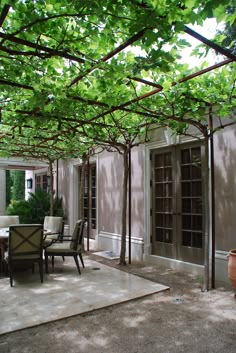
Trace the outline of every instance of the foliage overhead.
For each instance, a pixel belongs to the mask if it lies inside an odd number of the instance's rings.
[[[230,26],[233,22],[233,14],[225,10],[233,5],[233,0],[181,0],[133,0],[128,2],[124,0],[109,1],[99,0],[36,0],[20,0],[16,1],[2,0],[0,11],[0,82],[1,86],[0,101],[0,155],[19,155],[52,160],[80,156],[100,141],[118,140],[119,136],[136,135],[153,122],[168,125],[173,113],[173,104],[176,103],[175,114],[183,116],[183,106],[188,106],[188,113],[200,112],[199,108],[203,108],[204,102],[219,102],[219,94],[223,101],[228,100],[230,91],[232,104],[234,82],[225,80],[224,94],[221,87],[212,87],[210,94],[207,90],[212,79],[209,73],[206,79],[202,76],[186,84],[181,83],[184,77],[199,70],[199,66],[192,71],[185,65],[176,64],[180,57],[181,48],[191,45],[179,35],[186,32],[186,26],[193,24],[203,25],[204,19],[214,17]],[[234,65],[223,69],[217,69],[220,77],[224,77],[223,70],[229,78],[235,72]],[[228,109],[218,111],[222,116],[226,113]],[[201,95],[201,102],[195,104]],[[175,120],[176,125],[182,121]],[[236,59],[231,56],[231,62]],[[166,106],[167,99],[170,104]],[[199,119],[195,114],[194,119]]]

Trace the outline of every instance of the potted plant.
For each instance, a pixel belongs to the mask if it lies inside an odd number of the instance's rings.
[[[231,282],[233,287],[236,288],[236,249],[231,249],[233,250],[230,250],[227,256],[228,260],[228,276]],[[236,298],[236,293],[235,296]]]

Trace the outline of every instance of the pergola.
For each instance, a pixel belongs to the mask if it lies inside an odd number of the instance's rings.
[[[0,103],[1,122],[0,129],[0,154],[5,155],[40,158],[52,161],[59,159],[81,156],[90,148],[98,143],[115,146],[119,136],[137,136],[140,130],[154,123],[166,127],[173,118],[166,121],[141,106],[140,101],[144,102],[168,89],[165,80],[165,74],[174,77],[171,84],[167,84],[170,89],[236,61],[236,57],[230,50],[205,38],[185,24],[197,21],[199,16],[207,17],[207,10],[202,3],[181,6],[178,2],[161,7],[152,5],[153,1],[109,2],[94,1],[58,2],[53,4],[49,1],[33,2],[20,1],[16,4],[5,4],[0,12],[0,63],[2,70],[0,81],[1,88]],[[189,35],[221,55],[222,60],[216,64],[201,68],[180,70],[181,65],[176,62],[180,48],[187,43],[177,36],[183,33]],[[185,119],[184,123],[191,123],[201,129],[201,121]],[[127,143],[131,150],[132,144],[127,137]],[[176,119],[180,124],[184,120]]]
[[[86,126],[112,127],[114,123],[110,117],[118,114],[118,120],[127,115],[131,118],[138,115],[144,123],[152,116],[138,107],[138,103],[163,91],[164,84],[154,81],[154,71],[161,72],[165,66],[159,62],[161,57],[163,63],[174,60],[168,57],[164,46],[174,40],[178,46],[176,34],[184,32],[193,37],[224,56],[221,62],[188,74],[181,74],[173,85],[179,84],[235,61],[235,57],[230,50],[224,48],[200,35],[185,25],[176,25],[175,20],[171,24],[168,13],[161,15],[146,4],[135,0],[120,13],[121,7],[117,5],[104,5],[104,9],[95,9],[96,2],[91,2],[90,7],[83,2],[73,7],[51,5],[49,0],[41,4],[29,4],[20,1],[18,5],[4,5],[0,13],[1,40],[0,45],[2,73],[0,79],[2,91],[1,98],[1,130],[0,141],[1,151],[15,155],[47,155],[49,147],[53,147],[53,157],[71,155],[73,151],[79,150],[81,145],[86,139],[78,142]],[[140,29],[137,22],[140,18],[146,25]],[[139,53],[131,57],[136,45],[140,48]],[[150,60],[150,64],[145,67],[145,62]],[[146,54],[139,54],[145,49]],[[72,141],[68,147],[68,140]]]

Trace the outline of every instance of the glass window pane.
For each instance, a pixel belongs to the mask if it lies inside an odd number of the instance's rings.
[[[192,201],[192,213],[200,213],[201,215],[202,211],[202,200],[199,198],[193,198]]]
[[[172,162],[171,164],[171,153],[169,152],[167,153],[165,153],[164,156],[164,166],[171,166]]]
[[[182,182],[182,196],[191,196],[191,183],[189,182]]]
[[[164,210],[164,199],[160,198],[155,198],[155,210],[158,212],[163,212]]]
[[[192,179],[201,179],[201,167],[199,166],[192,166]]]
[[[189,199],[182,199],[182,212],[185,213],[191,213],[191,199],[187,198]]]
[[[163,229],[156,228],[156,232],[155,237],[156,241],[163,242],[164,240],[164,234]]]
[[[159,182],[163,181],[164,179],[164,170],[160,168],[156,168],[155,171],[155,180]]]
[[[164,181],[172,181],[172,168],[165,168],[164,171]]]
[[[155,155],[155,166],[158,167],[162,167],[163,165],[163,155],[162,154],[159,154]]]
[[[164,194],[164,185],[159,183],[157,184],[156,185],[156,195],[158,195],[160,197],[166,196]]]
[[[182,234],[182,245],[185,246],[191,246],[191,232],[189,231],[183,231]]]
[[[170,199],[165,199],[164,202],[164,211],[167,212],[172,212],[172,199],[168,198]]]
[[[202,194],[202,186],[201,181],[195,182],[194,180],[192,183],[192,196],[201,196]]]
[[[168,197],[172,197],[172,183],[168,183],[163,186],[165,186],[164,195],[164,196]]]
[[[195,164],[196,162],[197,164],[201,162],[201,152],[200,147],[194,147],[196,148],[192,148],[191,151],[191,163]]]
[[[182,166],[181,169],[181,176],[182,180],[190,180],[191,178],[191,171],[190,166]]]
[[[202,230],[202,216],[193,215],[192,218],[192,230]]]
[[[185,215],[183,215],[182,218],[182,228],[188,230],[192,229],[191,228],[191,216]]]
[[[193,233],[192,236],[192,245],[193,247],[202,248],[202,233]]]
[[[185,149],[181,151],[181,163],[184,164],[189,164],[190,162],[190,149]]]

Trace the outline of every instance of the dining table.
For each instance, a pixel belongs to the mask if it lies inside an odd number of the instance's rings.
[[[0,272],[2,268],[2,264],[4,260],[5,256],[6,243],[9,237],[9,227],[5,227],[7,228],[0,228]]]

